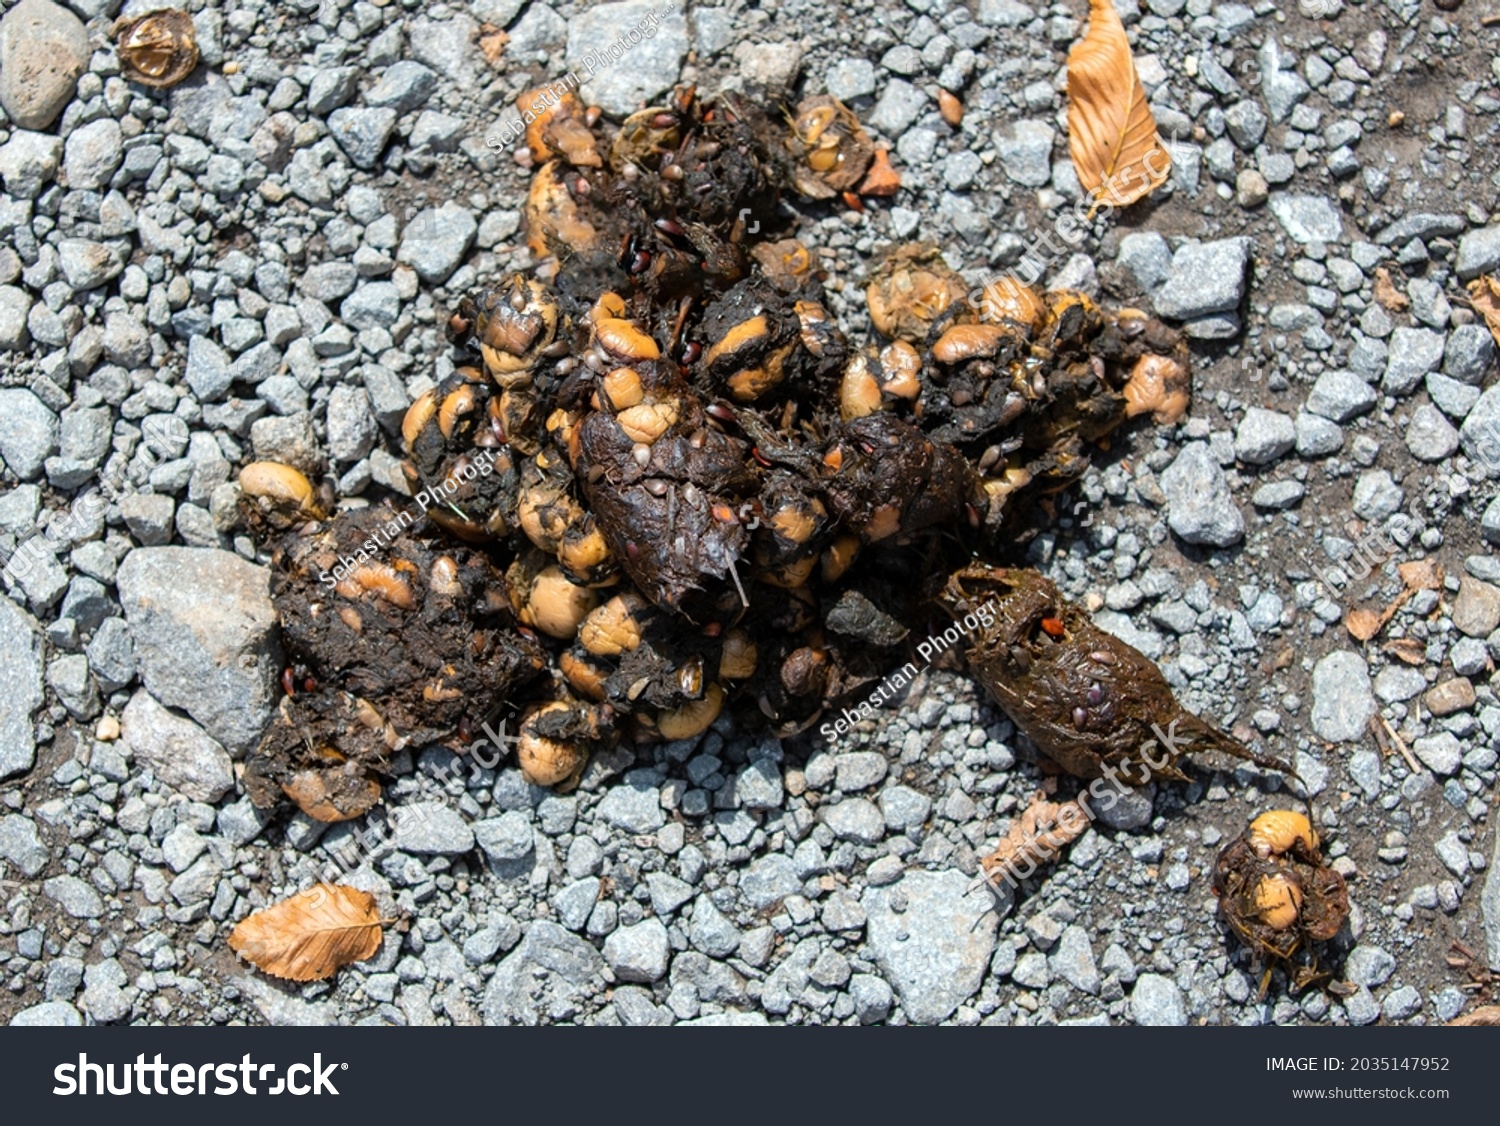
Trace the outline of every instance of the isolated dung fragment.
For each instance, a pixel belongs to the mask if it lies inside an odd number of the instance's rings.
[[[1225,846],[1215,863],[1214,884],[1222,917],[1249,952],[1261,976],[1260,994],[1265,996],[1274,969],[1284,969],[1294,990],[1329,981],[1332,973],[1320,964],[1318,945],[1336,936],[1349,914],[1348,892],[1342,876],[1322,861],[1318,837],[1306,816],[1296,811],[1276,810],[1258,816],[1242,835]],[[1338,993],[1343,988],[1335,984],[1329,988]]]
[[[125,75],[129,80],[157,88],[171,87],[186,79],[197,66],[200,56],[193,20],[187,12],[176,9],[161,9],[117,24],[115,31],[117,50]]]
[[[1074,776],[1087,779],[1102,777],[1108,765],[1130,784],[1185,777],[1178,762],[1185,753],[1213,750],[1289,773],[1289,765],[1256,752],[1181,707],[1157,667],[1141,653],[1093,624],[1084,609],[1061,598],[1053,584],[1035,571],[974,565],[952,576],[943,597],[954,616],[991,617],[968,641],[968,665],[974,674],[1036,746]]]

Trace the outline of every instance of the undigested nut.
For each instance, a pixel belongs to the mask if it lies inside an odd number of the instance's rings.
[[[599,657],[614,657],[637,648],[641,641],[641,625],[635,613],[644,607],[644,601],[633,592],[613,596],[589,614],[579,627],[579,641],[588,652]]]
[[[581,624],[597,604],[597,598],[593,591],[568,579],[556,565],[543,569],[534,579],[521,613],[522,622],[548,635],[563,640],[570,640],[576,635]]]
[[[1249,839],[1258,854],[1265,856],[1281,856],[1300,843],[1307,852],[1311,853],[1317,850],[1319,842],[1317,834],[1306,816],[1295,811],[1273,810],[1262,814],[1252,821],[1249,831]]]
[[[694,738],[706,730],[718,716],[724,701],[724,689],[716,682],[709,685],[702,699],[690,702],[679,707],[661,712],[657,718],[657,728],[664,739],[675,740]]]
[[[550,738],[539,734],[536,728],[537,719],[546,714],[570,710],[568,705],[559,701],[553,701],[528,713],[522,722],[517,745],[518,760],[524,779],[534,785],[563,787],[576,782],[587,762],[588,755],[587,748],[573,741]]]

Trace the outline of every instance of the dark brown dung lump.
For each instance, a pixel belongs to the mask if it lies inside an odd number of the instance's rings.
[[[914,656],[912,635],[946,613],[961,618],[989,599],[996,619],[973,633],[970,666],[1022,730],[1068,771],[1088,779],[1114,767],[1131,783],[1147,777],[1140,750],[1160,724],[1184,741],[1153,776],[1178,778],[1181,751],[1209,747],[1257,757],[1181,709],[1148,659],[1097,629],[1035,572],[995,567],[1037,529],[1041,500],[1085,472],[1092,452],[1133,413],[1167,418],[1187,405],[1187,348],[1178,333],[1134,310],[1107,311],[1074,291],[1041,292],[1007,277],[971,293],[934,245],[894,246],[867,279],[872,332],[850,340],[828,311],[817,252],[798,240],[779,193],[787,187],[814,201],[893,191],[893,176],[852,113],[829,97],[810,99],[784,118],[751,96],[707,102],[688,89],[611,129],[568,94],[529,126],[534,172],[526,206],[529,245],[541,261],[532,275],[515,274],[458,302],[447,325],[454,369],[410,407],[401,431],[410,501],[339,512],[296,471],[262,465],[246,469],[244,516],[272,550],[290,667],[285,705],[249,768],[262,805],[286,796],[314,816],[335,820],[370,808],[396,748],[438,741],[462,750],[480,722],[500,712],[518,717],[520,765],[533,782],[574,786],[590,753],[618,739],[691,739],[729,709],[781,736],[803,731],[868,693]]]

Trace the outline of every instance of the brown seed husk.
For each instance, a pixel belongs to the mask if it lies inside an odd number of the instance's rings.
[[[156,88],[168,88],[181,82],[194,72],[200,57],[193,20],[187,12],[176,9],[161,9],[117,24],[114,30],[118,55],[127,79]]]

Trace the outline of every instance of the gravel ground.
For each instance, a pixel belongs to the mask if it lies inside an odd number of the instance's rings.
[[[1494,341],[1468,306],[1463,282],[1500,266],[1500,225],[1489,226],[1500,177],[1500,29],[1481,27],[1485,0],[1442,13],[1427,0],[1119,3],[1175,166],[1170,187],[1051,257],[1047,278],[1180,321],[1195,343],[1196,402],[1175,429],[1138,428],[1113,446],[1029,556],[1106,626],[1157,659],[1188,706],[1296,761],[1303,784],[1245,768],[1132,794],[1011,900],[971,890],[977,863],[1042,782],[1034,752],[963,676],[933,667],[884,714],[841,742],[766,739],[720,723],[699,741],[614,753],[566,798],[528,787],[514,768],[472,772],[435,748],[406,758],[388,801],[420,811],[378,860],[346,877],[406,919],[374,959],[300,990],[252,974],[225,946],[237,920],[311,882],[356,828],[257,815],[234,774],[275,703],[280,662],[265,571],[232,519],[236,468],[256,456],[329,467],[346,499],[402,488],[396,430],[407,403],[452,368],[437,328],[460,293],[530,262],[517,231],[527,172],[496,136],[518,91],[561,74],[653,13],[652,0],[590,5],[517,0],[192,4],[205,62],[190,82],[164,93],[125,83],[109,36],[116,0],[23,0],[0,18],[0,228],[0,549],[13,557],[0,607],[0,1018],[15,1023],[819,1023],[1096,1024],[1437,1023],[1469,1004],[1465,983],[1500,965],[1500,882],[1492,823],[1500,708],[1491,680],[1500,651],[1500,405]],[[1084,8],[1004,0],[661,6],[659,30],[585,85],[587,99],[618,115],[681,80],[724,91],[748,80],[843,97],[891,148],[905,188],[864,213],[806,209],[806,238],[827,249],[835,312],[859,326],[862,277],[885,246],[914,236],[938,242],[975,285],[1011,267],[1079,193],[1064,133],[1063,62]],[[1249,966],[1213,915],[1211,860],[1253,814],[1304,797],[1351,888],[1352,920],[1333,946],[1355,994],[1257,997]],[[1346,606],[1384,607],[1400,590],[1395,564],[1427,555],[1447,570],[1445,590],[1417,593],[1365,647],[1339,624]],[[1384,719],[1414,757],[1381,752],[1372,718]],[[1373,298],[1383,269],[1407,306],[1390,312]],[[939,116],[940,87],[965,104],[959,129]],[[1447,963],[1455,941],[1474,953],[1472,972]]]

